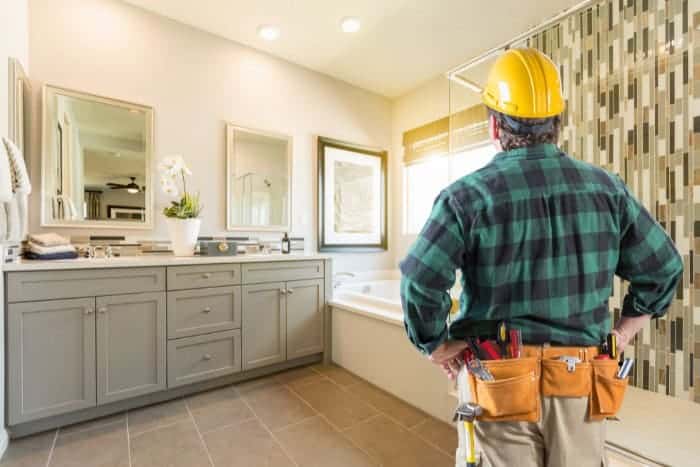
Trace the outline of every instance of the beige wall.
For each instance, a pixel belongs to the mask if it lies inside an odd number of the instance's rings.
[[[31,0],[29,9],[30,29],[29,54],[32,64],[31,77],[34,82],[32,138],[31,177],[38,184],[40,175],[40,90],[43,82],[149,105],[155,108],[155,155],[182,154],[194,170],[193,185],[200,189],[204,208],[202,234],[217,234],[225,231],[225,121],[248,127],[290,134],[294,140],[293,233],[315,239],[316,194],[315,137],[319,135],[390,149],[391,133],[391,104],[389,100],[312,71],[113,0]],[[393,269],[393,254],[388,253],[337,255],[334,266],[338,270]],[[166,228],[160,217],[156,216],[155,230],[136,232],[137,238],[166,238]],[[40,198],[32,195],[30,230],[39,231]],[[156,207],[159,211],[168,201],[159,191],[156,195]],[[65,234],[82,233],[86,231],[61,229]]]
[[[19,59],[26,71],[28,71],[28,42],[27,38],[28,32],[28,0],[0,0],[0,135],[7,136],[9,111],[8,104],[8,92],[9,88],[8,77],[8,61],[10,57]]]

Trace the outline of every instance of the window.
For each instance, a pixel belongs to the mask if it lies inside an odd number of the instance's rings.
[[[435,199],[442,189],[446,188],[450,183],[484,166],[492,159],[496,152],[494,147],[489,143],[470,148],[447,156],[430,158],[424,161],[404,166],[404,233],[408,235],[414,235],[419,233],[428,218]]]
[[[404,172],[404,192],[405,234],[416,234],[420,231],[428,217],[435,199],[442,189],[448,185],[448,157],[437,157],[421,162],[406,166]]]

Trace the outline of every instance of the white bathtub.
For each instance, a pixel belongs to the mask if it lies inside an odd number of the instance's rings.
[[[366,380],[430,414],[449,422],[457,400],[449,394],[450,384],[441,371],[414,348],[406,336],[399,293],[399,280],[373,280],[348,284],[335,289],[332,301],[332,357],[335,362]]]

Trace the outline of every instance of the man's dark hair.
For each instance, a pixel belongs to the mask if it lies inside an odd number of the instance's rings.
[[[514,117],[489,109],[489,115],[494,116],[498,124],[499,130],[499,141],[504,151],[545,143],[557,143],[559,135],[561,123],[561,116],[557,116],[537,119],[533,118],[526,118]]]

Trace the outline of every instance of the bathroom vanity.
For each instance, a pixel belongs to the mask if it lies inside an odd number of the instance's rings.
[[[6,288],[7,424],[14,437],[140,406],[322,360],[330,361],[330,320],[326,304],[331,294],[331,260],[323,255],[264,255],[214,258],[136,257],[23,262],[4,266]]]

